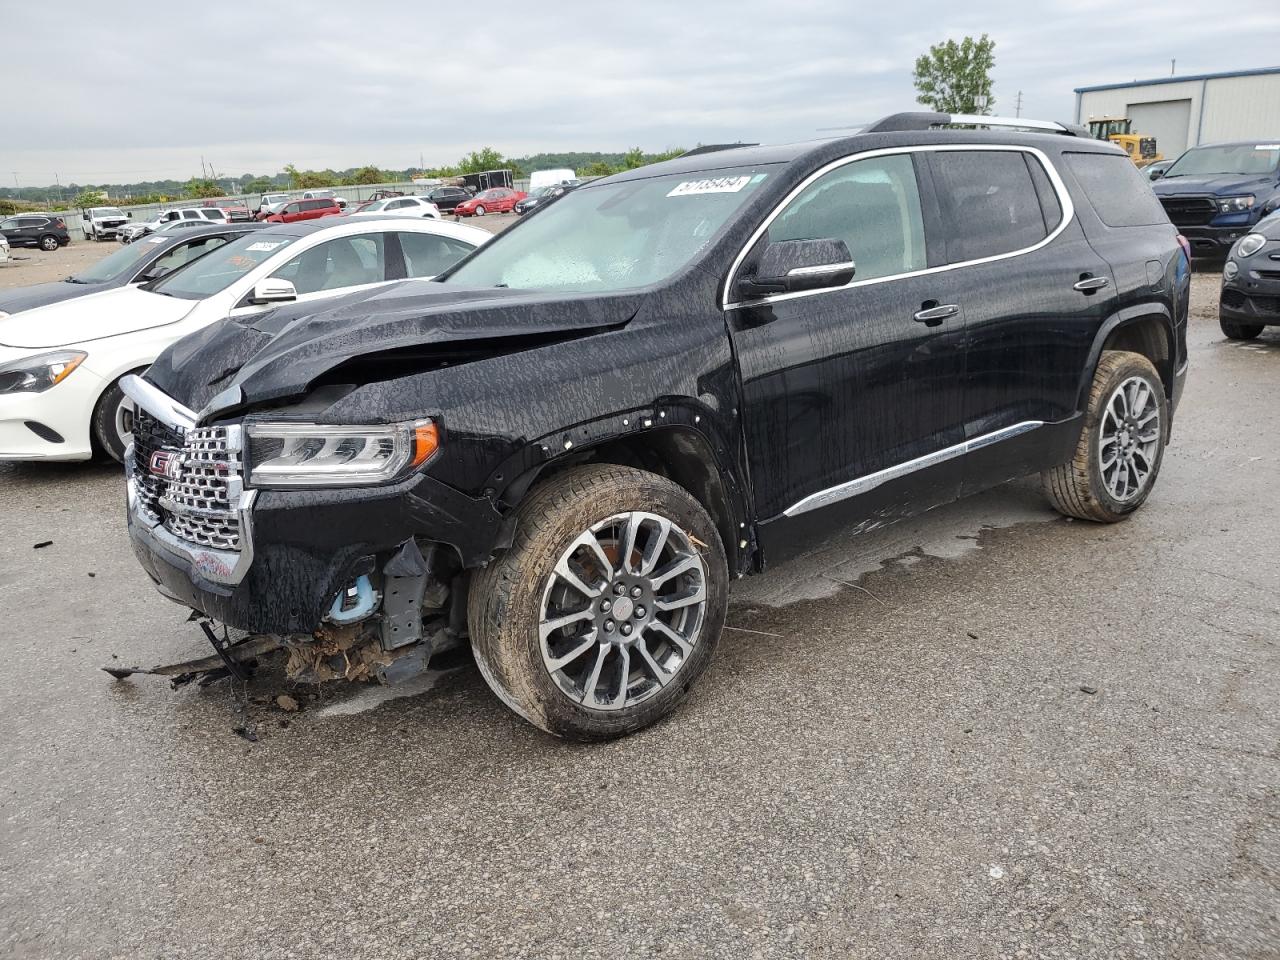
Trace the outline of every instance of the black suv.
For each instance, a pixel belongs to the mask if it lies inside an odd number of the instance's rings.
[[[451,212],[460,204],[471,198],[471,193],[461,187],[444,186],[435,188],[425,195],[426,199],[435,204],[441,212]]]
[[[176,344],[124,388],[140,408],[129,465],[129,526],[136,555],[164,595],[254,636],[244,652],[285,645],[292,677],[396,680],[421,670],[433,654],[469,639],[482,673],[505,704],[552,734],[592,740],[632,732],[673,710],[708,664],[724,622],[729,584],[834,531],[858,532],[1028,473],[1040,473],[1049,502],[1068,516],[1114,523],[1139,507],[1152,491],[1186,372],[1189,256],[1146,181],[1123,152],[1068,126],[982,119],[901,113],[836,141],[707,151],[587,183],[495,238],[441,277],[221,322]],[[936,129],[981,122],[997,129]]]
[[[12,247],[38,247],[46,251],[53,251],[70,243],[69,233],[64,219],[61,215],[50,213],[23,213],[0,220],[0,231]]]

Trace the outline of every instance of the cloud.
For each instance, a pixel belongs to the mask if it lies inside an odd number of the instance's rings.
[[[1075,85],[1168,75],[1170,57],[1178,57],[1179,72],[1201,72],[1274,63],[1275,15],[1268,3],[1239,0],[1228,17],[1207,16],[1201,3],[1167,0],[1158,11],[1097,0],[1069,0],[1049,8],[1006,0],[962,7],[936,2],[872,7],[819,0],[678,3],[665,0],[615,7],[569,1],[551,6],[489,2],[482,19],[457,15],[462,8],[369,1],[340,8],[261,3],[181,4],[181,20],[122,16],[95,0],[61,0],[57,4],[15,3],[6,8],[6,76],[33,78],[8,84],[0,174],[27,184],[122,181],[192,176],[203,157],[227,174],[276,172],[287,161],[306,167],[345,167],[367,163],[391,167],[452,162],[469,149],[489,145],[513,156],[536,150],[660,148],[726,140],[775,141],[813,138],[820,128],[847,125],[915,106],[910,70],[915,57],[940,39],[987,32],[997,40],[996,112],[1011,112],[1019,90],[1026,116],[1070,118]]]

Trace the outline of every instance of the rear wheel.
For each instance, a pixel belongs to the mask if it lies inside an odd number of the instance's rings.
[[[1117,522],[1143,505],[1158,476],[1168,429],[1168,407],[1163,385],[1152,363],[1143,355],[1126,351],[1105,351],[1098,365],[1090,391],[1085,423],[1073,459],[1042,473],[1042,486],[1049,501],[1059,512],[1071,517],[1102,522]]]
[[[1233,340],[1250,340],[1259,336],[1264,329],[1264,325],[1240,324],[1225,320],[1220,315],[1220,328],[1227,338]]]
[[[39,245],[42,249],[48,252],[54,251],[58,249],[59,243],[58,239],[55,235],[49,234],[41,237]]]
[[[602,465],[570,469],[532,492],[518,511],[516,536],[510,548],[475,577],[470,590],[469,624],[476,660],[487,682],[503,702],[535,725],[554,735],[581,740],[603,740],[639,730],[673,711],[709,663],[723,625],[727,600],[727,565],[720,537],[709,515],[687,491],[663,477],[633,468]]]
[[[94,410],[91,426],[94,442],[99,449],[118,462],[123,462],[125,451],[131,441],[134,414],[132,402],[125,396],[116,380],[103,394]]]

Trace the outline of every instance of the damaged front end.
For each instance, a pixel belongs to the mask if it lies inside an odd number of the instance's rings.
[[[250,488],[253,459],[247,442],[251,429],[242,423],[197,427],[194,415],[139,378],[130,377],[124,386],[136,405],[134,441],[126,461],[129,533],[136,556],[163,595],[192,609],[216,653],[204,660],[147,669],[108,667],[113,676],[153,672],[183,681],[228,676],[244,680],[255,661],[273,650],[285,651],[288,678],[310,684],[340,679],[394,684],[423,672],[434,655],[458,646],[465,640],[466,578],[459,547],[411,535],[435,516],[417,489],[433,482],[417,472],[392,484],[340,490]],[[430,498],[447,510],[451,522],[470,517],[473,531],[492,530],[498,517],[492,506],[455,495]],[[227,627],[250,635],[234,644],[227,639]]]

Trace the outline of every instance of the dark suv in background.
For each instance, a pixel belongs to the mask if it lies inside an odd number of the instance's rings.
[[[471,193],[461,187],[443,186],[432,189],[426,196],[441,212],[451,212],[460,204],[471,198]]]
[[[52,251],[70,243],[70,235],[63,216],[51,213],[24,213],[0,220],[0,234],[4,235],[12,247],[37,247],[46,251]]]
[[[541,729],[587,740],[627,734],[672,711],[708,665],[723,625],[729,583],[830,535],[848,536],[1026,474],[1039,473],[1049,502],[1067,517],[1118,522],[1145,503],[1156,481],[1187,367],[1188,253],[1145,179],[1121,150],[1060,124],[914,113],[891,116],[851,138],[700,152],[584,184],[497,237],[440,277],[214,324],[165,351],[144,376],[123,381],[139,410],[128,468],[129,528],[136,556],[164,594],[205,616],[256,634],[245,653],[286,646],[292,677],[400,680],[423,669],[433,654],[467,640],[497,697]],[[938,129],[976,123],[996,129]]]
[[[1178,158],[1154,185],[1154,190],[1172,222],[1190,241],[1193,255],[1220,258],[1261,219],[1280,208],[1280,138],[1271,140],[1207,145],[1189,149]]]

